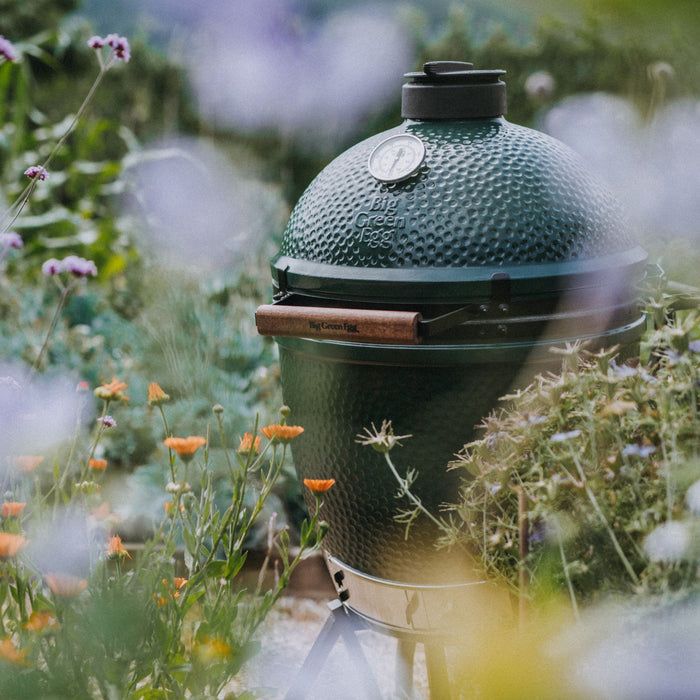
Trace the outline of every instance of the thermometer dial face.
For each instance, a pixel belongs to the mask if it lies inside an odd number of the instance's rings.
[[[368,162],[368,168],[373,177],[381,182],[390,183],[398,182],[407,179],[416,173],[422,164],[425,157],[425,147],[423,143],[418,137],[405,133],[391,136],[376,146],[370,154]]]

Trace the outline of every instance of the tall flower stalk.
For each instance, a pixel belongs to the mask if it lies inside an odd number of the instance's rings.
[[[99,65],[99,72],[83,101],[76,112],[67,129],[53,147],[48,155],[40,165],[31,166],[23,173],[30,180],[22,192],[15,201],[3,214],[0,220],[0,235],[9,232],[30,200],[31,196],[39,182],[46,180],[49,176],[49,167],[58,151],[64,144],[79,122],[93,98],[95,93],[107,72],[116,64],[120,62],[128,62],[130,58],[130,49],[128,40],[115,34],[111,34],[104,37],[94,36],[88,41],[88,45],[96,52]],[[4,37],[0,37],[0,55],[6,60],[15,60],[17,55],[8,50]]]

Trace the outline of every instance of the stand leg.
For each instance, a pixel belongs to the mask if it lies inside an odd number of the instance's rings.
[[[371,669],[368,663],[355,633],[360,628],[356,622],[340,600],[335,600],[328,604],[331,613],[314,643],[295,680],[285,696],[285,700],[304,700],[309,689],[318,676],[338,638],[342,637],[358,672],[360,681],[369,700],[376,700],[382,697]]]
[[[426,643],[425,648],[426,662],[431,700],[450,700],[451,694],[444,645],[437,643]]]
[[[415,642],[403,639],[399,639],[397,643],[397,654],[395,674],[395,684],[399,697],[412,698],[414,690],[413,676],[414,660],[416,646]]]

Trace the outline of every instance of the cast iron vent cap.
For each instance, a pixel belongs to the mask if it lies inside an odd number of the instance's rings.
[[[506,72],[502,70],[473,70],[473,63],[450,61],[437,61],[424,64],[422,72],[409,72],[404,77],[410,80],[402,86],[402,117],[408,119],[461,119],[490,118],[502,116],[507,112],[506,85],[500,78]]]

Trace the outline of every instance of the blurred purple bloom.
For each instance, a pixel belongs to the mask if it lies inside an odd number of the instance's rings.
[[[555,442],[563,442],[577,437],[581,435],[582,431],[577,429],[572,431],[556,433],[550,437],[550,441]]]
[[[8,61],[13,62],[17,60],[18,56],[13,44],[2,35],[0,35],[0,57],[1,57]]]
[[[692,353],[700,353],[700,340],[694,340],[689,343],[689,351]]]
[[[40,166],[30,166],[24,173],[29,179],[33,179],[38,177],[39,180],[46,180],[48,176],[48,173],[44,167]]]
[[[106,416],[99,417],[96,421],[103,423],[106,428],[111,428],[116,426],[116,420],[110,415],[104,415]]]
[[[90,38],[87,43],[89,47],[97,50],[103,48],[105,45],[105,41],[102,37],[95,35]]]
[[[85,277],[89,275],[93,276],[97,276],[97,268],[94,262],[74,255],[70,255],[63,259],[62,264],[64,270],[69,272],[77,277]]]
[[[41,269],[44,275],[49,276],[59,274],[64,271],[63,263],[55,258],[50,258],[44,262]]]
[[[18,249],[23,247],[23,241],[20,235],[14,231],[10,231],[2,234],[0,234],[0,245],[7,248],[11,248]]]
[[[630,377],[634,376],[638,374],[637,368],[631,367],[627,365],[619,365],[613,360],[611,360],[610,365],[610,370],[614,376],[622,378]]]
[[[655,446],[651,445],[647,445],[627,444],[623,451],[623,455],[628,456],[634,455],[638,456],[642,458],[646,458],[653,454],[656,450]]]

